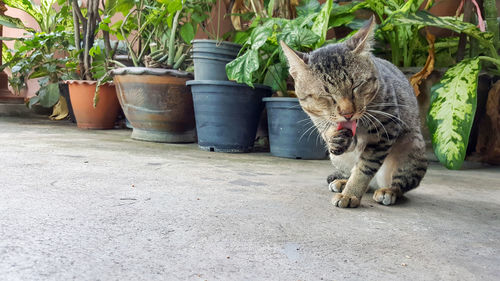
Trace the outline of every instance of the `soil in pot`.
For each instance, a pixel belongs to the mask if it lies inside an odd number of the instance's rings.
[[[65,82],[69,85],[70,98],[77,123],[77,127],[87,129],[109,129],[113,128],[120,108],[116,93],[115,86],[109,83],[100,86],[99,91],[99,100],[96,107],[93,106],[93,100],[97,82],[96,81],[76,80],[70,80]]]
[[[325,159],[329,156],[324,142],[308,115],[302,109],[297,98],[271,97],[273,98],[264,98],[268,116],[269,137],[271,154],[274,156],[297,159]]]
[[[195,80],[219,80],[226,81],[228,80],[225,68],[226,64],[230,62],[236,58],[241,48],[241,45],[224,41],[222,42],[214,40],[192,40],[193,47],[192,56],[194,64],[194,74]]]
[[[193,80],[186,82],[192,89],[199,148],[203,150],[221,152],[248,152],[252,150],[255,138],[260,115],[264,106],[262,98],[272,95],[271,88],[261,85],[256,85],[252,88],[244,84],[228,81],[221,81]]]
[[[192,74],[185,72],[168,69],[161,69],[137,67],[115,69],[113,72],[119,100],[126,117],[133,127],[132,137],[133,139],[157,142],[187,143],[196,141],[196,129],[192,97],[190,89],[185,85],[187,80],[192,79]]]

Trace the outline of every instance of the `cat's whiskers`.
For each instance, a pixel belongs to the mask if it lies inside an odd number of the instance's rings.
[[[371,107],[369,108],[376,107],[383,107],[387,106],[400,107],[409,107],[409,105],[393,103],[379,103],[375,104],[369,104],[365,107]]]
[[[318,124],[315,124],[311,121],[309,128],[305,130],[303,134],[300,136],[299,141],[309,132],[309,135],[307,139],[308,141],[310,137],[313,132],[317,127],[318,131],[320,131],[320,127],[322,127],[325,120],[321,120]]]
[[[367,110],[369,111],[376,114],[380,114],[388,117],[395,122],[405,126],[408,128],[410,127],[403,121],[403,120],[396,116],[392,114],[385,112],[377,110]]]
[[[362,115],[367,118],[365,119],[367,120],[374,126],[369,126],[368,129],[373,128],[375,128],[377,132],[377,134],[379,137],[380,140],[380,133],[376,124],[372,121],[371,117],[367,114],[368,115]]]
[[[389,136],[387,130],[386,131],[385,127],[380,120],[373,115],[368,112],[364,113],[368,115],[366,116],[369,116],[375,120],[375,121],[379,123],[382,128],[385,132],[387,138],[389,139]]]

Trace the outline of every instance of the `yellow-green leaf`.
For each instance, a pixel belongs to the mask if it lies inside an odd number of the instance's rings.
[[[431,135],[433,147],[436,155],[441,163],[450,169],[459,169],[464,161],[470,133],[476,109],[477,97],[476,93],[478,76],[480,69],[479,58],[470,59],[464,60],[448,70],[439,83],[432,88],[430,109],[427,118],[427,122]]]

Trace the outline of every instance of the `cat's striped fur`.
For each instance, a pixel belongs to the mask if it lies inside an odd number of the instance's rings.
[[[290,72],[295,81],[295,90],[301,105],[311,118],[327,144],[335,171],[328,179],[330,190],[338,193],[332,198],[332,203],[339,207],[357,207],[370,182],[380,188],[374,192],[374,200],[385,205],[395,204],[397,197],[418,186],[426,171],[425,143],[420,130],[418,107],[414,92],[407,79],[397,68],[389,62],[375,57],[370,53],[373,30],[375,24],[373,17],[368,24],[345,42],[326,46],[307,54],[294,52],[282,42],[282,46],[290,66]],[[352,126],[355,121],[354,129],[338,125]]]

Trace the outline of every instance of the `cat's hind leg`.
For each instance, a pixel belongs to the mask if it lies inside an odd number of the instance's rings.
[[[385,160],[380,175],[377,175],[377,179],[378,185],[385,187],[375,191],[373,197],[375,201],[384,205],[390,205],[395,204],[397,198],[401,196],[406,192],[417,187],[424,176],[426,172],[428,163],[425,154],[425,143],[420,133],[415,133],[404,137],[396,142],[391,151]]]

